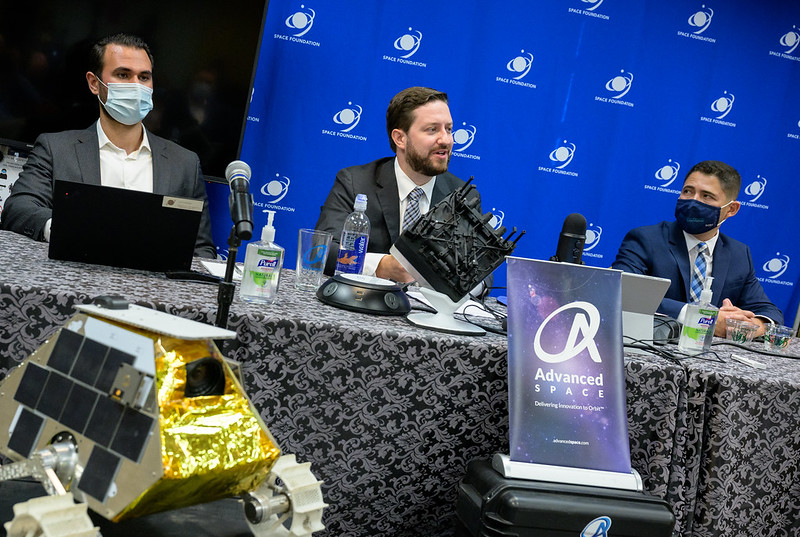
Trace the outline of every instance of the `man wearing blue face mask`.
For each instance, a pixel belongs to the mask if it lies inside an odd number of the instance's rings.
[[[2,213],[2,228],[26,235],[36,240],[49,241],[51,223],[53,183],[60,180],[91,183],[100,185],[197,199],[205,202],[195,247],[195,255],[211,258],[217,257],[212,239],[205,185],[197,155],[172,142],[154,135],[141,124],[153,107],[153,57],[146,43],[137,37],[125,34],[118,34],[105,38],[93,46],[90,57],[90,69],[86,74],[89,91],[98,98],[99,120],[88,129],[46,134],[39,136],[26,164],[12,188]]]
[[[740,204],[736,199],[741,185],[741,177],[734,168],[720,161],[705,161],[697,164],[688,172],[675,210],[676,221],[633,229],[624,238],[612,268],[670,279],[671,284],[658,311],[681,321],[686,304],[697,300],[703,279],[713,277],[711,302],[720,308],[714,335],[725,337],[727,319],[747,320],[759,326],[758,336],[763,334],[765,323],[783,323],[783,314],[768,298],[756,277],[749,246],[719,232],[720,224],[739,212]]]

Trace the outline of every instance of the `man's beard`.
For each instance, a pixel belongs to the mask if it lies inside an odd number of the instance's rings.
[[[406,155],[406,159],[412,170],[423,175],[430,177],[438,175],[447,171],[450,159],[450,153],[447,159],[443,164],[436,165],[430,156],[426,157],[417,152],[413,146],[409,146]],[[439,148],[433,151],[438,151],[445,148]]]

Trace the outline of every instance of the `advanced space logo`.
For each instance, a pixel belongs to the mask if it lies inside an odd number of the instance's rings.
[[[580,2],[574,2],[578,7],[572,7],[568,8],[568,12],[584,16],[597,18],[599,19],[608,20],[611,18],[607,15],[599,12],[598,8],[602,5],[604,0],[580,0]]]
[[[675,188],[669,188],[677,180],[680,175],[681,164],[678,162],[668,158],[667,163],[656,169],[653,175],[657,185],[645,184],[643,188],[650,190],[655,190],[671,194],[680,194],[680,190]]]
[[[700,9],[689,16],[687,20],[689,31],[680,30],[677,32],[679,36],[707,42],[715,43],[717,39],[702,35],[710,27],[714,14],[714,10],[706,5],[702,5]]]
[[[533,64],[534,56],[531,52],[526,52],[523,48],[519,54],[507,61],[505,65],[505,70],[510,74],[506,76],[497,76],[495,80],[502,83],[536,89],[536,84],[522,80],[528,75]]]
[[[574,157],[577,147],[574,143],[564,139],[558,146],[549,153],[548,158],[554,166],[539,166],[538,170],[548,173],[567,175],[578,177],[578,173],[564,169],[571,163]]]
[[[634,103],[621,99],[626,96],[632,87],[634,77],[633,73],[621,70],[619,75],[614,76],[606,82],[605,87],[608,96],[595,96],[595,101],[597,101],[630,107],[634,107]]]
[[[424,62],[416,61],[411,59],[419,50],[421,46],[423,38],[422,32],[410,26],[407,31],[395,37],[391,46],[397,51],[393,55],[384,54],[382,60],[420,67],[428,67]]]
[[[591,521],[581,532],[580,537],[608,537],[608,532],[612,524],[612,522],[610,518],[606,516],[601,516]]]
[[[332,121],[337,130],[322,128],[322,134],[367,142],[367,136],[355,134],[351,132],[358,126],[364,109],[359,105],[349,101],[346,106],[337,111],[332,117]]]
[[[778,44],[786,49],[779,51],[769,51],[769,54],[783,59],[795,61],[800,61],[800,55],[796,56],[794,54],[800,45],[800,31],[796,25],[794,25],[791,30],[783,34],[778,41]]]
[[[543,320],[534,337],[534,350],[537,358],[546,363],[556,364],[570,360],[586,350],[593,361],[597,363],[602,363],[601,355],[595,341],[595,337],[600,327],[600,313],[596,306],[586,301],[575,301],[560,307],[551,313]],[[546,331],[552,332],[562,330],[559,328],[547,329],[549,323],[561,315],[569,318],[570,313],[563,313],[571,310],[578,310],[572,318],[572,324],[563,349],[555,353],[548,352],[542,343],[542,334]],[[553,325],[562,324],[554,321]]]
[[[710,106],[710,110],[717,115],[712,118],[704,116],[701,116],[700,120],[703,121],[729,127],[736,127],[736,123],[723,119],[727,117],[732,110],[735,102],[735,95],[725,90],[722,95],[713,101]]]
[[[452,156],[476,160],[480,160],[481,156],[466,151],[473,144],[478,129],[473,125],[463,122],[461,127],[453,131],[453,145]]]
[[[301,5],[299,10],[289,14],[285,20],[284,25],[290,35],[278,33],[274,34],[273,38],[307,45],[319,47],[321,43],[303,37],[310,32],[314,25],[316,17],[316,13],[314,9]]]
[[[775,256],[765,262],[761,268],[761,272],[766,276],[757,278],[760,282],[765,283],[791,287],[794,287],[794,281],[782,280],[779,278],[785,273],[789,266],[790,258],[788,255],[777,252]]]

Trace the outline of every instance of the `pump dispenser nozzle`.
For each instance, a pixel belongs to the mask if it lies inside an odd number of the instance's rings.
[[[706,303],[710,304],[712,297],[712,292],[711,288],[712,284],[714,278],[710,276],[704,279],[703,288],[700,295],[699,300],[702,303]]]
[[[267,218],[267,224],[263,227],[261,237],[262,242],[274,242],[275,234],[275,229],[273,225],[273,218],[274,220],[275,211],[267,210],[268,217]]]

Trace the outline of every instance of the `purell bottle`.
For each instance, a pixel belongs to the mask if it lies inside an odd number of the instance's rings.
[[[249,243],[246,250],[243,275],[239,295],[243,301],[255,303],[271,304],[275,302],[278,292],[280,276],[285,249],[274,242],[275,232],[273,225],[274,211],[268,211],[268,220],[262,231],[261,240]]]
[[[367,197],[363,194],[358,194],[354,204],[354,211],[347,218],[343,226],[335,271],[336,276],[343,273],[360,274],[363,270],[369,238],[370,230],[369,220],[365,213],[367,205]]]
[[[698,354],[710,350],[719,309],[711,303],[712,294],[711,285],[714,277],[707,277],[704,282],[704,286],[698,301],[687,305],[685,314],[684,323],[682,327],[678,346],[680,350],[689,354]]]

